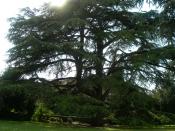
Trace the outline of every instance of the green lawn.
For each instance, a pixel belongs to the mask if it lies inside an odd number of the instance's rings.
[[[5,121],[0,121],[0,131],[175,131],[175,127],[174,129],[164,129],[166,128],[162,129],[120,129],[104,128],[74,128],[60,127],[55,125],[40,123],[25,122],[21,122]]]

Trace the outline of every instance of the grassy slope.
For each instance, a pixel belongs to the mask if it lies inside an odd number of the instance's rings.
[[[20,122],[4,121],[0,121],[0,131],[175,131],[175,129],[118,129],[104,128],[106,129],[98,128],[67,128],[59,127],[55,125],[39,123],[24,122]]]

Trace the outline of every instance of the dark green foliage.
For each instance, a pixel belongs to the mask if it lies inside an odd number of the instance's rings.
[[[174,94],[175,96],[175,89],[174,72],[172,71],[167,71],[169,72],[164,72],[164,74],[160,77],[157,78],[156,89],[153,90],[153,97],[156,99],[159,106],[158,105],[158,110],[162,112],[164,112],[175,113],[174,109],[175,109],[174,105],[175,99]]]
[[[87,92],[84,88],[85,83],[82,83],[82,79],[88,80],[95,87],[85,87],[87,88],[91,88],[91,94],[87,93],[85,94],[103,100],[107,99],[108,94],[103,94],[104,89],[102,81],[107,77],[118,73],[117,69],[121,71],[119,75],[123,77],[123,81],[115,79],[120,83],[128,80],[133,84],[138,86],[137,80],[141,82],[139,83],[155,82],[155,73],[157,75],[162,73],[159,67],[169,70],[173,70],[173,66],[168,63],[173,60],[174,45],[163,44],[164,40],[170,40],[170,36],[173,40],[173,35],[169,35],[169,32],[165,31],[164,23],[167,23],[164,18],[160,18],[163,14],[168,17],[164,9],[160,14],[158,11],[140,12],[132,12],[131,9],[142,6],[144,0],[124,1],[108,0],[95,1],[81,0],[76,3],[69,1],[64,9],[53,8],[46,4],[38,10],[32,10],[28,8],[23,9],[21,15],[10,19],[11,25],[8,36],[9,40],[14,43],[14,47],[9,50],[9,62],[13,64],[16,68],[19,68],[22,74],[32,74],[51,69],[51,70],[57,77],[73,71],[72,67],[75,66],[75,77],[77,81],[77,87],[79,92]],[[96,79],[88,79],[94,75]],[[163,5],[161,2],[160,6],[164,6],[165,1]],[[161,43],[157,41],[163,39]],[[149,1],[155,3],[158,1]],[[168,23],[169,28],[170,23]]]
[[[36,105],[34,104],[38,101],[36,100],[44,99],[44,95],[45,97],[47,93],[53,94],[50,92],[52,92],[50,88],[49,90],[46,86],[43,86],[42,84],[30,81],[20,81],[16,82],[12,81],[1,81],[0,84],[0,105],[1,103],[0,110],[0,115],[1,119],[3,117],[10,119],[13,119],[14,116],[14,119],[30,119],[34,112],[35,107]]]
[[[75,117],[76,121],[82,122],[83,123],[87,123],[93,126],[98,126],[102,125],[106,122],[106,118],[107,118],[110,112],[109,109],[103,102],[95,100],[96,99],[86,97],[84,96],[70,96],[62,95],[59,95],[55,96],[50,97],[52,98],[43,97],[42,100],[44,102],[38,102],[36,103],[36,107],[34,113],[32,117],[32,120],[39,121],[52,121],[52,117],[60,116],[60,117],[53,119],[58,119],[58,122],[66,122],[69,117]]]
[[[2,117],[9,118],[13,116],[17,118],[13,118],[15,119],[30,119],[30,117],[33,113],[34,107],[35,107],[34,102],[35,104],[35,98],[37,97],[31,96],[29,95],[31,95],[29,90],[33,88],[27,89],[26,90],[27,86],[8,82],[1,82],[0,87],[0,101],[1,99],[0,116]],[[31,87],[30,85],[29,87]]]
[[[147,126],[150,124],[148,123],[141,118],[137,117],[139,118],[135,117],[121,117],[116,120],[119,122],[116,122],[120,125],[121,124],[122,125],[135,126]]]
[[[143,12],[139,11],[135,12],[131,10],[143,6],[144,0],[130,0],[126,1],[120,0],[80,0],[76,1],[68,1],[64,8],[58,8],[52,7],[47,4],[43,5],[40,9],[34,9],[26,8],[22,10],[21,14],[16,17],[10,19],[11,26],[9,30],[8,37],[14,46],[9,51],[9,62],[13,66],[5,71],[1,78],[2,80],[11,81],[7,84],[2,83],[2,96],[0,100],[2,110],[9,112],[23,112],[30,111],[30,117],[34,109],[35,103],[36,107],[33,116],[34,120],[39,120],[43,114],[49,115],[51,111],[55,114],[70,116],[88,117],[92,118],[92,123],[95,125],[101,124],[100,121],[105,120],[117,124],[140,125],[151,124],[170,124],[175,119],[170,115],[162,113],[164,112],[174,113],[175,94],[174,71],[175,58],[174,54],[175,50],[175,46],[174,42],[175,38],[175,12],[175,1],[159,0],[145,0],[152,5],[157,5],[163,9],[153,11]],[[39,78],[37,74],[43,71],[50,72],[55,75],[55,79],[51,81]],[[149,83],[153,83],[156,87],[154,91],[150,91],[146,89]],[[31,100],[33,103],[28,111],[28,106]],[[72,78],[65,78],[67,74],[72,75]],[[30,77],[29,80],[25,80],[25,76]],[[43,103],[36,103],[37,101],[42,101]],[[160,111],[160,113],[155,112]]]
[[[9,63],[13,63],[14,67],[15,67],[9,78],[8,74],[5,79],[18,79],[25,75],[32,74],[36,74],[42,71],[49,71],[55,74],[56,78],[61,77],[68,73],[72,73],[73,67],[76,67],[74,72],[76,81],[75,87],[76,93],[83,93],[89,96],[102,101],[107,101],[108,97],[112,90],[111,88],[118,88],[127,85],[128,82],[137,87],[141,84],[146,88],[147,82],[155,82],[157,75],[162,75],[162,71],[160,67],[166,70],[173,70],[174,68],[172,64],[174,57],[173,53],[175,50],[173,44],[163,44],[164,40],[169,40],[169,32],[165,31],[163,24],[165,19],[160,17],[163,15],[163,10],[160,14],[158,11],[140,12],[132,12],[129,10],[142,5],[143,0],[129,1],[130,2],[112,0],[108,1],[107,0],[95,1],[81,0],[77,3],[69,1],[66,6],[66,11],[63,7],[62,9],[53,8],[46,4],[38,10],[32,10],[28,8],[23,9],[20,15],[15,18],[10,18],[11,26],[8,36],[9,39],[15,46],[9,50]],[[114,77],[114,80],[109,80],[109,77]],[[114,81],[116,81],[117,85],[113,86]],[[164,13],[165,17],[168,17],[166,13]],[[161,43],[157,41],[163,39]],[[140,102],[132,102],[137,104]],[[131,99],[134,101],[134,97]]]
[[[15,81],[19,80],[22,76],[22,69],[9,67],[10,68],[7,68],[1,77],[1,79],[6,80],[10,80]]]
[[[81,117],[98,118],[103,118],[108,115],[109,111],[108,113],[107,107],[105,107],[104,103],[96,100],[92,98],[88,98],[84,96],[57,96],[50,98],[50,101],[48,101],[47,106],[56,114],[58,114],[68,116],[77,116]]]
[[[159,125],[160,124],[164,125],[167,124],[174,124],[173,119],[170,118],[172,117],[170,117],[164,113],[157,113],[149,112],[149,114],[152,119],[152,123]],[[173,117],[173,114],[172,115]]]

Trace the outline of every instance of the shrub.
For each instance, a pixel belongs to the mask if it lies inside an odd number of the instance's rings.
[[[152,120],[154,124],[171,124],[172,122],[172,121],[168,116],[163,113],[157,113],[149,112],[149,116],[150,115]]]
[[[120,125],[134,126],[143,126],[150,125],[145,121],[142,119],[144,118],[137,117],[133,117],[127,116],[129,117],[121,117],[117,118],[119,126]]]
[[[37,121],[42,121],[42,116],[46,116],[44,115],[49,116],[50,116],[54,114],[51,110],[49,110],[43,102],[39,101],[37,101],[36,104],[35,110],[32,117],[32,120]]]
[[[1,103],[0,109],[0,113],[1,117],[4,117],[10,119],[13,115],[13,119],[30,119],[31,115],[32,116],[35,106],[35,101],[36,101],[38,96],[37,92],[39,92],[33,83],[21,83],[6,81],[0,81],[0,105]]]
[[[87,97],[81,96],[55,96],[55,97],[50,99],[50,100],[47,104],[48,107],[56,114],[58,114],[66,116],[71,116],[84,117],[91,118],[91,121],[88,121],[92,124],[97,125],[102,124],[104,118],[108,116],[109,112],[107,108],[103,103],[103,102],[98,101],[95,99]]]

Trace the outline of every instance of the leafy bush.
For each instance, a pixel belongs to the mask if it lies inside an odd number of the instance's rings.
[[[103,102],[98,101],[92,98],[80,96],[55,96],[55,97],[50,99],[53,99],[48,102],[47,105],[55,114],[58,114],[66,116],[71,116],[84,117],[91,118],[91,122],[89,123],[96,124],[96,125],[101,123],[99,122],[103,122],[103,119],[108,116],[109,112],[108,110],[103,103]]]
[[[36,87],[39,86],[35,83],[27,82],[18,82],[4,81],[0,81],[0,105],[1,103],[0,110],[0,115],[4,117],[12,118],[12,114],[13,116],[15,115],[14,119],[18,118],[16,117],[22,117],[19,119],[23,118],[28,119],[32,116],[35,106],[35,104],[36,100],[40,97],[39,93],[42,92],[37,90],[40,90]]]
[[[32,115],[32,120],[37,121],[42,121],[42,116],[47,115],[45,116],[50,116],[54,114],[51,110],[49,110],[43,102],[38,101],[36,104],[35,110],[33,116]]]
[[[153,122],[151,123],[158,124],[171,124],[172,122],[173,121],[169,118],[171,117],[169,117],[163,113],[157,113],[149,112],[149,116],[150,115]]]
[[[105,118],[106,122],[107,123],[113,125],[119,124],[119,122],[117,118],[116,118],[114,113],[111,113]]]
[[[63,96],[56,96],[49,99],[47,104],[50,109],[52,109],[55,113],[63,115],[72,115],[79,116],[90,117],[94,117],[96,116],[95,112],[98,110],[101,110],[101,108],[105,109],[105,108],[102,102],[97,101],[97,100],[86,97],[78,96],[65,96],[61,95]]]
[[[150,124],[147,122],[142,118],[138,116],[139,117],[133,117],[127,116],[129,117],[121,117],[117,118],[117,122],[119,123],[116,123],[120,125],[135,126],[146,126]]]

